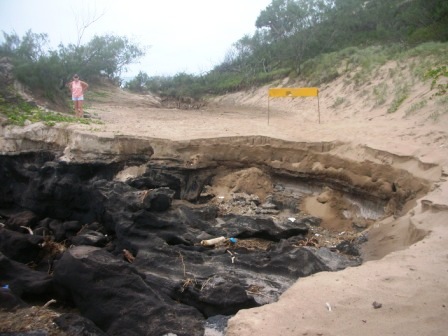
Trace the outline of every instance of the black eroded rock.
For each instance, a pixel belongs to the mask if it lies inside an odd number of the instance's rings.
[[[341,252],[352,256],[360,256],[360,253],[357,245],[352,242],[346,240],[344,241],[343,241],[336,246],[336,249]]]
[[[198,282],[193,279],[185,279],[175,291],[175,298],[186,304],[197,308],[207,317],[218,315],[231,315],[235,314],[241,309],[246,309],[255,307],[259,305],[252,296],[248,295],[246,291],[247,286],[244,281],[234,276],[224,275],[216,275],[205,281]]]
[[[13,260],[23,263],[36,262],[40,258],[41,246],[43,242],[43,237],[36,235],[32,235],[28,233],[25,234],[23,233],[0,228],[0,251],[5,255]]]
[[[160,166],[160,164],[150,163],[148,171],[141,176],[131,179],[128,183],[133,187],[139,189],[152,189],[166,187],[174,191],[175,191],[174,198],[190,201],[196,201],[199,197],[204,185],[208,182],[213,174],[212,170],[202,169],[181,168],[177,166],[169,167],[166,165]]]
[[[329,248],[323,247],[317,249],[312,247],[305,247],[309,250],[318,258],[324,263],[326,264],[330,271],[337,271],[342,270],[348,267],[352,267],[361,265],[362,261],[361,257],[355,257],[331,251]]]
[[[155,245],[139,252],[135,261],[135,265],[138,269],[147,274],[146,281],[159,289],[174,299],[196,307],[206,316],[211,316],[215,314],[233,314],[236,309],[252,307],[257,305],[276,301],[281,293],[300,277],[308,276],[317,272],[331,270],[321,258],[317,257],[312,250],[302,247],[298,247],[287,241],[282,241],[269,250],[249,250],[245,248],[234,247],[206,248],[201,246],[167,245]],[[339,254],[335,253],[330,257],[339,258]],[[251,287],[260,289],[251,293]]]
[[[69,238],[76,234],[82,227],[82,223],[78,221],[63,221],[55,219],[50,218],[46,218],[41,220],[37,226],[35,232],[41,235],[52,236],[54,240],[59,242]]]
[[[165,187],[152,190],[148,191],[148,195],[143,201],[147,206],[146,208],[153,211],[165,211],[169,209],[171,205],[175,192],[167,187]]]
[[[70,240],[72,244],[77,246],[84,245],[100,247],[102,247],[106,245],[108,241],[106,236],[103,233],[91,230],[84,230],[84,231],[77,235],[70,238]]]
[[[58,262],[55,268],[54,274],[55,282],[67,291],[83,316],[91,320],[99,327],[109,335],[161,335],[171,333],[178,335],[202,335],[204,322],[201,314],[195,309],[181,304],[177,304],[169,298],[149,286],[144,280],[144,276],[131,265],[98,248],[82,246],[69,249]]]
[[[218,225],[222,232],[226,237],[247,238],[260,238],[277,242],[282,239],[286,239],[295,236],[305,236],[308,232],[308,228],[307,224],[314,225],[311,223],[320,222],[320,219],[315,217],[307,217],[299,219],[293,222],[288,220],[278,223],[271,218],[256,216],[246,216],[230,214],[222,217],[224,224]]]
[[[32,229],[38,224],[39,218],[34,212],[30,211],[21,211],[23,212],[16,213],[11,215],[8,219],[5,224],[6,228],[16,231],[22,232],[29,232],[23,227],[28,227]]]
[[[20,299],[20,297],[13,292],[8,288],[2,287],[6,285],[1,285],[0,290],[0,310],[13,311],[18,308],[25,307],[27,306],[25,302]]]
[[[254,253],[248,253],[242,254],[242,251],[237,258],[238,265],[240,263],[242,268],[250,270],[257,273],[273,274],[282,276],[293,279],[297,279],[301,277],[305,277],[318,272],[330,270],[328,266],[310,250],[302,247],[296,247],[287,241],[283,241],[269,251]]]
[[[53,320],[59,328],[64,331],[68,334],[72,336],[107,336],[107,334],[97,327],[93,322],[86,318],[76,314],[70,313],[64,313]]]
[[[20,297],[36,297],[47,298],[51,296],[53,292],[53,279],[46,273],[35,271],[22,264],[9,259],[4,255],[0,253],[0,283],[4,285],[8,285],[10,290]]]
[[[36,272],[22,265],[29,272],[25,281],[14,263],[3,255],[0,259],[0,283],[10,283],[15,293],[45,296],[52,293],[73,301],[84,317],[92,321],[108,335],[203,335],[204,316],[234,314],[237,310],[272,302],[299,278],[321,271],[332,271],[359,264],[359,260],[331,250],[298,247],[295,241],[304,239],[310,225],[319,225],[320,219],[313,217],[300,218],[293,222],[289,220],[274,220],[266,215],[249,216],[237,215],[219,216],[219,206],[192,204],[187,201],[197,201],[206,181],[213,175],[213,168],[196,169],[181,167],[162,167],[148,163],[147,172],[142,176],[126,182],[114,180],[118,167],[99,164],[75,164],[55,162],[17,164],[8,159],[0,162],[0,205],[11,208],[30,209],[36,216],[17,218],[10,226],[18,231],[2,230],[7,233],[0,237],[0,248],[26,263],[40,250],[40,235],[60,243],[78,245],[63,253],[63,244],[54,244],[62,248],[57,255],[45,255],[36,267],[45,273]],[[237,238],[239,243],[211,247],[201,246],[201,240],[220,236]],[[276,208],[295,210],[297,198],[280,198],[271,202]],[[10,235],[31,244],[24,247],[10,243]],[[67,315],[63,323],[78,325],[78,319]],[[271,242],[263,247],[249,245],[261,239]],[[49,265],[54,265],[54,282],[48,277]],[[30,226],[37,236],[32,237],[21,226]],[[89,323],[81,319],[79,331],[89,327]],[[123,255],[125,248],[130,255],[125,259]],[[36,222],[35,217],[44,219]],[[6,259],[10,264],[3,264]]]

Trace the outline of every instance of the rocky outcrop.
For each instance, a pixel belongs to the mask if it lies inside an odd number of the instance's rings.
[[[143,176],[122,180],[113,178],[126,166],[122,162],[86,164],[53,160],[52,155],[43,153],[35,156],[28,154],[16,157],[4,156],[0,162],[1,175],[0,180],[0,215],[4,217],[5,227],[0,230],[0,251],[4,254],[0,279],[1,285],[10,284],[11,291],[24,299],[31,295],[56,299],[63,304],[75,306],[83,316],[109,335],[158,335],[172,333],[179,335],[202,335],[206,318],[221,315],[231,315],[242,309],[254,307],[274,301],[297,279],[317,272],[334,270],[361,264],[359,258],[342,254],[338,252],[303,246],[310,229],[319,225],[319,218],[296,214],[294,221],[283,218],[275,219],[271,213],[256,211],[252,214],[221,214],[219,206],[212,203],[193,203],[181,198],[183,194],[198,201],[205,185],[215,173],[213,169],[204,169],[192,173],[191,169],[148,165]],[[220,236],[224,237],[223,243],[205,247],[201,241]],[[272,207],[247,196],[247,201],[262,210]],[[32,262],[33,270],[13,260],[28,263]]]
[[[320,188],[326,186],[340,194],[363,199],[378,205],[383,214],[398,214],[403,205],[428,190],[429,184],[403,170],[370,162],[355,162],[338,158],[329,153],[339,145],[335,143],[301,144],[261,137],[243,137],[173,142],[168,140],[91,135],[59,126],[54,128],[36,124],[22,128],[2,126],[0,130],[0,213],[4,226],[0,231],[1,272],[0,285],[9,285],[18,301],[29,297],[54,298],[66,305],[74,305],[86,320],[72,316],[60,320],[61,325],[73,324],[91,330],[90,321],[108,335],[158,335],[172,333],[178,335],[201,335],[207,319],[217,316],[234,314],[240,310],[273,302],[299,278],[323,271],[336,271],[361,264],[357,246],[362,241],[350,240],[327,247],[318,244],[314,229],[319,227],[322,219],[300,213],[301,196],[278,184],[274,185],[270,180],[297,181]],[[226,196],[219,196],[223,186],[210,187],[216,176],[224,177],[219,182],[231,181]],[[200,242],[221,236],[223,242],[209,246]],[[317,202],[332,203],[322,194]],[[281,214],[283,210],[294,218]],[[342,214],[347,208],[338,209]]]
[[[178,335],[203,335],[203,316],[195,309],[177,303],[162,293],[151,287],[144,280],[144,276],[133,266],[103,250],[93,247],[80,246],[68,250],[58,262],[54,272],[54,282],[66,291],[66,295],[72,299],[82,315],[88,318],[109,335],[160,335],[171,333]]]
[[[71,335],[77,335],[100,336],[108,336],[91,321],[79,315],[72,313],[64,313],[54,319],[54,323],[62,330]]]
[[[0,253],[0,284],[3,286],[8,286],[9,290],[16,295],[25,299],[30,298],[39,298],[44,299],[51,296],[54,293],[53,280],[47,273],[43,272],[35,271],[23,264],[12,260],[5,256],[4,254]],[[0,232],[0,236],[3,238],[2,232]]]

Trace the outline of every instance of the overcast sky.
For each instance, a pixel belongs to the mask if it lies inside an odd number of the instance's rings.
[[[111,34],[119,36],[126,36],[141,46],[148,46],[147,55],[136,64],[131,66],[128,75],[136,75],[140,69],[151,76],[158,75],[173,75],[180,72],[196,74],[210,70],[214,66],[222,62],[231,45],[247,34],[253,35],[255,28],[255,22],[260,12],[270,4],[271,0],[121,0],[82,0],[78,1],[60,0],[0,0],[0,30],[9,34],[15,31],[21,38],[27,30],[31,29],[33,33],[47,33],[53,49],[61,42],[65,44],[74,43],[78,40],[77,22],[90,21],[104,13],[98,20],[85,30],[81,43],[87,43],[95,35]],[[0,41],[4,41],[2,33]]]

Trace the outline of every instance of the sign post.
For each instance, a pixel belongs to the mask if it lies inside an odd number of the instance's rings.
[[[319,89],[314,87],[307,88],[273,88],[269,89],[268,96],[268,123],[269,125],[270,109],[270,98],[287,97],[307,97],[316,96],[318,100],[318,119],[320,125],[320,117],[319,94]]]

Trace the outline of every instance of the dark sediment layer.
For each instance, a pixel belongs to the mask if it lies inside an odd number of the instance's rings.
[[[418,194],[428,190],[425,182],[400,171],[374,164],[349,162],[308,149],[288,148],[274,152],[271,144],[253,145],[243,148],[237,139],[239,161],[221,144],[210,142],[208,146],[198,143],[187,150],[178,144],[176,150],[180,154],[172,158],[162,155],[160,141],[152,159],[145,155],[124,156],[117,160],[66,161],[55,151],[0,156],[0,208],[3,226],[0,230],[0,281],[19,303],[36,300],[43,302],[53,298],[61,305],[76,307],[79,313],[109,335],[162,335],[170,332],[179,335],[202,335],[206,319],[210,317],[235,314],[238,310],[272,302],[297,279],[321,271],[335,271],[362,263],[356,248],[361,239],[348,241],[339,246],[325,247],[313,241],[312,228],[319,227],[321,219],[301,213],[298,204],[300,200],[285,194],[285,189],[278,182],[264,201],[243,192],[231,199],[232,205],[252,209],[238,213],[224,213],[215,193],[206,192],[215,177],[223,173],[255,167],[273,180],[284,180],[332,188],[350,196],[378,204],[384,211],[382,215],[397,213]],[[222,236],[226,239],[222,243],[204,247],[202,241]],[[122,178],[132,166],[140,173]],[[71,321],[71,314],[64,321]]]

